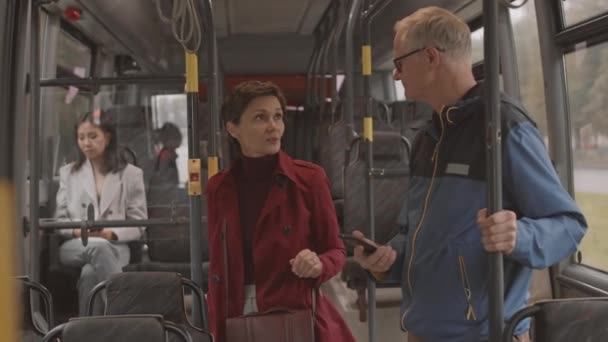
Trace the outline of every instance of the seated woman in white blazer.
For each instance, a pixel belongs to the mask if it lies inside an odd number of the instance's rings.
[[[88,205],[92,204],[95,210],[95,220],[147,219],[147,210],[143,176],[142,170],[126,162],[118,150],[114,130],[104,112],[98,111],[83,116],[78,122],[76,128],[76,140],[79,148],[78,159],[60,169],[60,184],[57,196],[57,206],[55,217],[61,219],[86,220]],[[65,229],[60,232],[69,239],[60,246],[60,260],[63,265],[74,267],[82,267],[78,287],[80,316],[85,314],[87,296],[94,286],[107,279],[112,274],[122,272],[122,267],[129,263],[130,251],[126,242],[140,239],[143,228],[104,228],[99,231],[90,231],[87,247],[82,245],[79,229]]]

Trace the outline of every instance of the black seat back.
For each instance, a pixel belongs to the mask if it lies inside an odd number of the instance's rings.
[[[192,290],[196,300],[203,301],[202,291],[195,286],[191,281],[183,278],[178,273],[162,272],[124,272],[113,276],[108,280],[97,286],[89,296],[87,311],[90,315],[93,310],[92,304],[97,293],[105,287],[107,299],[105,311],[106,315],[138,315],[147,314],[162,315],[164,319],[183,326],[190,332],[194,341],[206,342],[211,340],[211,335],[198,328],[194,327],[187,319],[184,301],[184,286]],[[201,317],[205,316],[201,310]]]
[[[344,211],[344,230],[349,233],[355,230],[359,230],[369,236],[366,182],[368,172],[366,160],[366,150],[363,139],[359,138],[353,144],[347,155],[347,163],[344,173],[345,190]],[[375,233],[375,240],[379,243],[383,244],[389,241],[398,231],[397,218],[407,198],[408,178],[406,174],[400,177],[373,179]],[[392,169],[409,170],[409,142],[397,132],[383,132],[375,131],[373,139],[374,169]]]
[[[391,110],[391,124],[402,136],[406,137],[409,141],[413,142],[415,136],[427,123],[432,117],[433,111],[430,106],[422,102],[406,101],[393,102],[390,106]]]
[[[533,318],[534,342],[563,342],[578,341],[593,342],[608,341],[608,298],[576,298],[572,299],[549,300],[537,303],[516,313],[505,327],[503,341],[511,341],[516,327],[523,320],[529,317]]]
[[[21,286],[22,306],[22,311],[23,315],[21,331],[25,334],[33,334],[41,337],[45,335],[46,332],[35,322],[33,308],[32,297],[33,293],[37,293],[43,301],[45,317],[49,327],[54,327],[53,304],[52,297],[47,288],[40,284],[35,282],[29,281],[28,277],[18,277],[17,280]]]
[[[366,113],[365,97],[356,97],[354,103],[354,110],[355,108],[353,127],[349,127],[344,119],[345,115],[345,107],[343,103],[339,105],[334,115],[328,114],[323,116],[323,119],[320,124],[319,141],[320,148],[319,155],[319,165],[323,167],[329,179],[331,194],[334,199],[343,199],[345,195],[344,168],[346,164],[345,155],[348,148],[363,128],[363,118]],[[373,99],[371,115],[374,117],[374,131],[387,131],[392,129],[389,122],[390,114],[389,107],[383,103]]]
[[[130,315],[128,316],[112,316],[92,317],[72,318],[68,323],[61,325],[54,329],[45,336],[43,342],[59,340],[62,342],[104,342],[108,341],[119,342],[145,341],[148,342],[166,342],[166,331],[171,331],[170,336],[176,336],[178,341],[187,342],[193,342],[188,332],[168,322],[164,322],[161,316],[155,315]]]
[[[177,323],[183,323],[187,321],[184,302],[182,284],[180,275],[176,273],[152,272],[125,272],[111,277],[106,283],[106,293],[107,297],[106,312],[107,315],[152,314],[160,314],[167,320]]]

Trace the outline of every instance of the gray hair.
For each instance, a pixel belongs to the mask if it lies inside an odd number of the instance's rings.
[[[397,22],[394,27],[397,37],[401,44],[408,43],[409,48],[413,49],[425,47],[435,47],[439,49],[443,49],[447,55],[456,59],[467,60],[470,64],[471,55],[471,32],[467,24],[455,15],[448,11],[441,8],[432,6],[420,9]]]

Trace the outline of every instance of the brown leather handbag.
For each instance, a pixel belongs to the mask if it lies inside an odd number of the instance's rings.
[[[264,312],[258,313],[253,313],[233,318],[226,319],[226,342],[314,342],[315,291],[313,289],[312,298],[312,310],[292,310],[284,308],[274,308]]]

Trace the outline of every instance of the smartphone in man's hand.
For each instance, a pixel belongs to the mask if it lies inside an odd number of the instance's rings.
[[[372,254],[376,251],[379,246],[371,240],[367,239],[361,239],[356,237],[351,234],[345,234],[341,233],[337,235],[345,242],[345,243],[354,247],[357,246],[363,246],[365,254]]]

